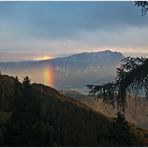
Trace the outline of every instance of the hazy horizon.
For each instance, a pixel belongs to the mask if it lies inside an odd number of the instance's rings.
[[[148,56],[148,44],[147,40],[148,36],[148,15],[142,16],[141,9],[137,7],[135,7],[133,2],[119,1],[110,2],[104,1],[89,1],[84,2],[78,1],[69,2],[67,1],[63,2],[53,1],[36,2],[26,1],[22,2],[16,1],[18,2],[0,1],[0,62],[38,61],[43,60],[52,59],[60,57],[65,57],[85,52],[98,52],[107,50],[119,52],[126,56]],[[110,81],[115,76],[116,68],[120,65],[121,59],[124,57],[120,54],[112,53],[108,53],[104,54],[101,54],[85,56],[73,58],[60,60],[59,59],[46,62],[9,63],[1,63],[0,66],[2,73],[14,76],[18,75],[22,81],[25,76],[30,76],[33,82],[40,83],[57,88],[62,88],[63,86],[67,88],[83,86],[89,83],[97,82],[101,83],[105,81]]]
[[[58,55],[54,57],[50,54],[43,54],[37,53],[39,54],[31,53],[13,53],[1,52],[0,57],[0,62],[18,62],[33,61],[38,61],[47,60],[59,58],[66,57],[82,53],[87,52],[87,53],[91,53],[92,51],[88,51],[84,51],[84,52],[71,53],[67,54],[66,53],[62,55]],[[109,51],[114,52],[118,52],[122,54],[123,56],[128,57],[126,56],[136,57],[140,56],[144,57],[148,57],[148,53],[142,52],[144,53],[140,52],[135,54],[134,52],[132,53],[123,53],[119,51],[115,51],[111,50],[108,49]],[[106,50],[93,51],[94,52],[94,53],[97,52],[107,51],[107,48]]]
[[[25,62],[30,61],[39,61],[50,60],[60,58],[67,57],[83,53],[97,53],[106,51],[117,52],[119,51],[106,50],[108,49],[105,50],[95,51],[91,52],[93,51],[90,51],[80,52],[68,54],[56,56],[57,57],[53,57],[50,55],[43,55],[41,56],[40,54],[30,53],[6,53],[4,52],[0,54],[0,58],[1,60],[0,62],[23,62],[27,61]],[[126,57],[127,56],[131,56],[127,54],[127,55],[120,52],[118,53],[120,53],[124,56]]]

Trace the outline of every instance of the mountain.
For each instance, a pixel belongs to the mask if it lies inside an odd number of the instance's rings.
[[[109,50],[104,50],[106,51],[96,52],[86,52],[70,56],[62,58],[60,58],[53,60],[55,63],[61,62],[64,63],[64,62],[73,63],[93,64],[97,65],[95,64],[104,64],[102,65],[106,64],[111,63],[109,62],[114,63],[118,62],[124,57],[121,53],[117,52],[113,52]]]
[[[147,100],[140,98],[137,100],[134,99],[134,97],[130,97],[130,99],[127,99],[127,103],[128,107],[127,107],[125,115],[127,120],[130,122],[134,123],[137,126],[148,130],[148,107],[147,109],[148,104]],[[96,111],[98,111],[105,115],[109,117],[114,117],[116,115],[116,111],[112,106],[103,104],[104,103],[100,100],[98,101],[93,97],[79,93],[79,92],[72,90],[61,90],[60,92],[66,96],[73,98],[80,101],[85,104],[91,108]]]
[[[146,136],[148,133],[147,131],[136,127],[132,124],[130,124],[130,134],[123,138],[116,140],[116,138],[123,137],[122,132],[119,133],[114,129],[112,134],[113,119],[107,117],[100,113],[93,110],[79,101],[65,96],[54,89],[40,84],[35,83],[31,84],[29,79],[27,78],[24,79],[23,84],[18,82],[17,78],[6,76],[8,75],[0,75],[0,136],[0,145],[3,146],[146,146]],[[110,135],[114,134],[114,136]]]
[[[13,76],[18,75],[21,80],[27,75],[31,78],[33,82],[43,83],[47,85],[52,86],[58,89],[65,89],[77,87],[83,87],[86,85],[91,83],[96,84],[104,83],[108,81],[112,81],[115,76],[116,68],[120,65],[121,61],[124,57],[121,53],[117,52],[114,52],[107,50],[99,52],[87,52],[74,55],[66,57],[52,59],[50,60],[38,61],[18,62],[0,63],[0,69],[3,73],[13,75]],[[47,75],[53,78],[52,84],[46,81],[45,79],[45,75]]]

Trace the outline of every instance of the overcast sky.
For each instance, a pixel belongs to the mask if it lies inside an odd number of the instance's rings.
[[[133,5],[133,2],[75,2],[14,2],[4,2],[0,1],[0,61],[9,61],[34,59],[35,57],[44,56],[55,57],[60,56],[64,56],[77,53],[89,51],[95,51],[110,50],[122,52],[123,54],[128,55],[138,56],[143,55],[148,56],[148,15],[144,16],[141,15],[141,10]]]

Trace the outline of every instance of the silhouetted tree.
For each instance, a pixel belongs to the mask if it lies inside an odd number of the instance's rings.
[[[136,137],[131,133],[130,132],[130,128],[128,124],[125,119],[124,112],[125,114],[125,109],[127,106],[127,98],[134,95],[135,99],[140,98],[142,92],[145,97],[148,101],[148,59],[146,58],[140,57],[134,58],[128,57],[124,59],[123,58],[123,63],[120,68],[117,68],[117,76],[114,82],[110,82],[106,84],[97,86],[93,85],[88,85],[86,86],[90,89],[89,94],[96,97],[97,100],[103,100],[104,103],[112,105],[113,107],[117,107],[117,118],[114,119],[113,125],[110,129],[110,133],[107,138],[109,139],[109,145],[116,144],[116,146],[132,146],[133,144],[138,145],[142,145],[142,143],[136,143],[135,139]],[[136,1],[134,6],[141,7],[142,9],[142,15],[145,15],[148,9],[148,2],[146,1]]]
[[[23,85],[20,84],[17,77],[15,78],[14,91],[15,89],[14,95],[13,110],[12,115],[8,123],[6,124],[4,134],[5,139],[5,143],[7,143],[7,145],[16,146],[22,146],[29,145],[30,132],[33,124],[34,119],[33,112],[33,105],[37,105],[35,104],[34,103],[31,94],[31,85],[30,81],[32,81],[27,77],[24,78]]]
[[[4,145],[7,144],[7,146],[52,146],[54,143],[52,139],[53,139],[53,131],[52,127],[48,123],[48,118],[44,115],[44,111],[41,108],[41,96],[37,96],[35,92],[32,89],[31,81],[28,76],[24,78],[23,84],[19,83],[17,76],[14,81],[14,100],[12,106],[12,114],[10,119],[6,124],[4,128],[3,134],[4,140]],[[0,144],[2,143],[0,140]]]
[[[24,91],[28,91],[30,90],[31,85],[30,81],[31,83],[31,78],[30,80],[28,76],[26,77],[25,77],[23,81]],[[26,93],[27,93],[28,92],[26,92]]]
[[[102,99],[104,103],[113,105],[113,107],[117,107],[117,111],[118,111],[116,120],[114,121],[113,125],[110,129],[109,139],[109,144],[114,145],[116,142],[116,146],[128,146],[137,145],[141,145],[144,143],[136,143],[135,139],[134,135],[129,132],[130,128],[125,119],[124,112],[125,114],[125,109],[127,106],[127,98],[131,96],[135,96],[135,99],[140,98],[142,92],[143,94],[148,101],[148,59],[142,57],[140,58],[134,58],[128,57],[122,60],[124,62],[119,69],[118,67],[117,70],[117,74],[116,81],[111,83],[110,82],[106,84],[98,86],[90,85],[87,86],[90,88],[90,95],[96,95],[98,99]]]
[[[124,115],[119,112],[117,114],[117,118],[114,118],[113,124],[112,125],[109,130],[108,134],[106,138],[108,139],[109,145],[116,146],[133,146],[138,145],[142,146],[143,143],[139,142],[136,141],[136,138],[134,134],[130,132],[130,128],[127,121],[125,119]]]
[[[90,85],[88,85],[88,88],[90,88],[90,90],[89,94],[93,96],[96,95],[97,97],[97,99],[102,99],[104,103],[113,105],[113,107],[117,107],[118,112],[120,112],[124,113],[127,105],[127,97],[129,97],[132,95],[134,95],[136,99],[137,98],[142,94],[140,93],[144,93],[146,99],[147,98],[148,100],[148,59],[142,58],[144,57],[138,58],[134,58],[128,57],[122,60],[124,62],[119,69],[118,67],[117,70],[117,74],[116,81],[114,82],[110,82],[106,84],[98,86]]]
[[[134,94],[135,98],[142,92],[145,93],[145,98],[147,98],[148,100],[148,59],[146,58],[140,57],[134,58],[128,57],[124,59],[123,58],[123,63],[120,68],[117,68],[117,77],[115,82],[110,82],[106,84],[98,86],[92,85],[88,85],[86,86],[90,89],[89,94],[93,96],[96,95],[97,99],[102,99],[105,104],[109,104],[113,106],[113,107],[117,107],[118,112],[123,113],[125,112],[125,109],[127,105],[126,99],[128,98],[126,97]],[[143,8],[142,9],[142,15],[145,15],[148,10],[148,1],[135,1],[134,4],[135,6]]]
[[[135,1],[134,4],[135,6],[140,7],[141,7],[142,15],[145,15],[148,10],[148,1]]]
[[[9,147],[9,145],[13,146],[17,146],[18,144],[23,145],[24,143],[22,142],[24,138],[24,134],[22,128],[24,128],[23,121],[23,116],[22,114],[24,110],[23,111],[24,106],[23,101],[23,97],[20,95],[18,94],[22,93],[21,91],[19,82],[17,77],[16,76],[14,83],[14,99],[12,105],[12,107],[13,111],[10,119],[9,122],[6,123],[4,130],[4,136],[5,142]]]

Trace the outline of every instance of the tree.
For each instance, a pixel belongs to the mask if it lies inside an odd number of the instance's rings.
[[[88,88],[90,89],[89,94],[93,96],[96,95],[97,97],[97,99],[102,99],[105,104],[110,104],[114,107],[117,107],[117,111],[123,113],[124,115],[125,109],[127,106],[127,100],[126,102],[127,96],[134,95],[136,99],[138,97],[140,93],[144,93],[146,99],[148,99],[148,59],[146,58],[140,57],[134,58],[128,57],[124,59],[123,58],[123,63],[120,68],[117,68],[117,76],[115,82],[110,82],[106,84],[98,86],[91,85],[87,85]],[[148,1],[135,1],[134,4],[135,6],[140,7],[141,7],[142,11],[142,15],[145,15],[148,10]]]
[[[109,83],[97,86],[93,85],[88,85],[86,86],[90,89],[89,94],[97,97],[97,100],[102,99],[105,104],[109,104],[113,106],[113,107],[117,107],[117,117],[113,123],[113,125],[110,129],[110,134],[108,135],[110,140],[110,144],[114,143],[118,144],[115,146],[124,146],[128,145],[128,146],[134,143],[135,139],[134,135],[129,132],[130,128],[128,124],[125,119],[124,113],[127,106],[127,98],[133,95],[135,96],[135,99],[140,98],[141,94],[143,94],[148,101],[148,58],[139,57],[135,58],[128,57],[124,59],[123,58],[123,63],[120,68],[117,68],[117,76],[114,82],[109,82]],[[134,6],[141,7],[142,9],[142,15],[146,15],[146,13],[148,9],[148,2],[146,1],[137,1],[133,3],[136,5]]]
[[[140,58],[134,58],[128,57],[122,60],[124,62],[119,69],[118,67],[117,70],[117,76],[115,82],[110,82],[106,84],[98,86],[91,85],[87,85],[88,88],[90,88],[90,90],[89,94],[93,96],[96,95],[98,99],[102,99],[104,103],[109,104],[110,104],[114,107],[117,107],[118,112],[120,112],[124,113],[127,105],[127,97],[129,97],[132,95],[134,95],[136,99],[137,98],[143,93],[148,100],[148,59],[142,57]]]
[[[110,104],[114,106],[112,107],[117,107],[117,117],[114,121],[113,124],[109,130],[110,130],[108,137],[110,143],[108,144],[118,144],[115,146],[127,146],[138,145],[142,145],[143,143],[142,142],[138,143],[133,139],[137,138],[131,133],[130,132],[130,127],[126,121],[124,116],[125,110],[127,106],[127,98],[134,95],[136,100],[137,99],[142,99],[141,94],[148,100],[148,59],[143,57],[139,58],[134,58],[128,57],[124,59],[123,58],[123,63],[120,68],[117,68],[117,76],[115,82],[110,82],[106,84],[98,86],[90,85],[87,86],[90,88],[90,95],[96,95],[98,99],[102,99],[105,104]]]
[[[124,115],[120,113],[118,113],[117,116],[117,118],[114,118],[112,125],[109,129],[109,131],[106,137],[107,140],[108,138],[108,145],[111,146],[136,146],[140,145],[138,146],[143,146],[143,142],[139,140],[137,140],[136,136],[131,131],[127,121],[125,119]]]
[[[53,134],[54,136],[54,130],[52,126],[48,123],[49,118],[50,117],[45,115],[44,110],[42,107],[42,98],[39,93],[38,93],[33,89],[30,78],[29,77],[25,77],[23,83],[21,84],[18,79],[17,76],[14,81],[14,97],[12,105],[12,114],[10,118],[4,126],[4,128],[2,132],[2,137],[0,132],[1,141],[0,139],[0,144],[4,146],[50,146],[54,145]]]
[[[18,144],[23,145],[24,143],[22,142],[24,138],[24,133],[22,129],[24,128],[23,121],[23,115],[22,115],[24,110],[23,95],[22,91],[21,86],[18,80],[18,77],[16,77],[14,81],[14,99],[12,105],[13,112],[12,113],[10,120],[5,124],[4,129],[3,135],[4,135],[5,142],[9,147],[9,145],[13,146],[17,146]]]
[[[25,89],[29,90],[30,86],[31,88],[31,82],[30,84],[31,80],[31,78],[30,80],[28,76],[26,77],[25,77],[23,81],[23,85]]]
[[[141,7],[142,15],[146,15],[146,13],[148,10],[148,1],[135,1],[134,4],[135,6],[140,7]]]
[[[32,96],[31,89],[31,85],[29,77],[25,77],[23,83],[23,85],[22,86],[20,82],[19,84],[18,78],[16,76],[14,83],[14,94],[13,109],[12,114],[10,119],[5,126],[4,136],[5,140],[5,142],[7,145],[16,146],[27,146],[29,145],[30,137],[30,132],[34,122],[37,119],[33,117],[36,116],[34,109],[36,105]]]

